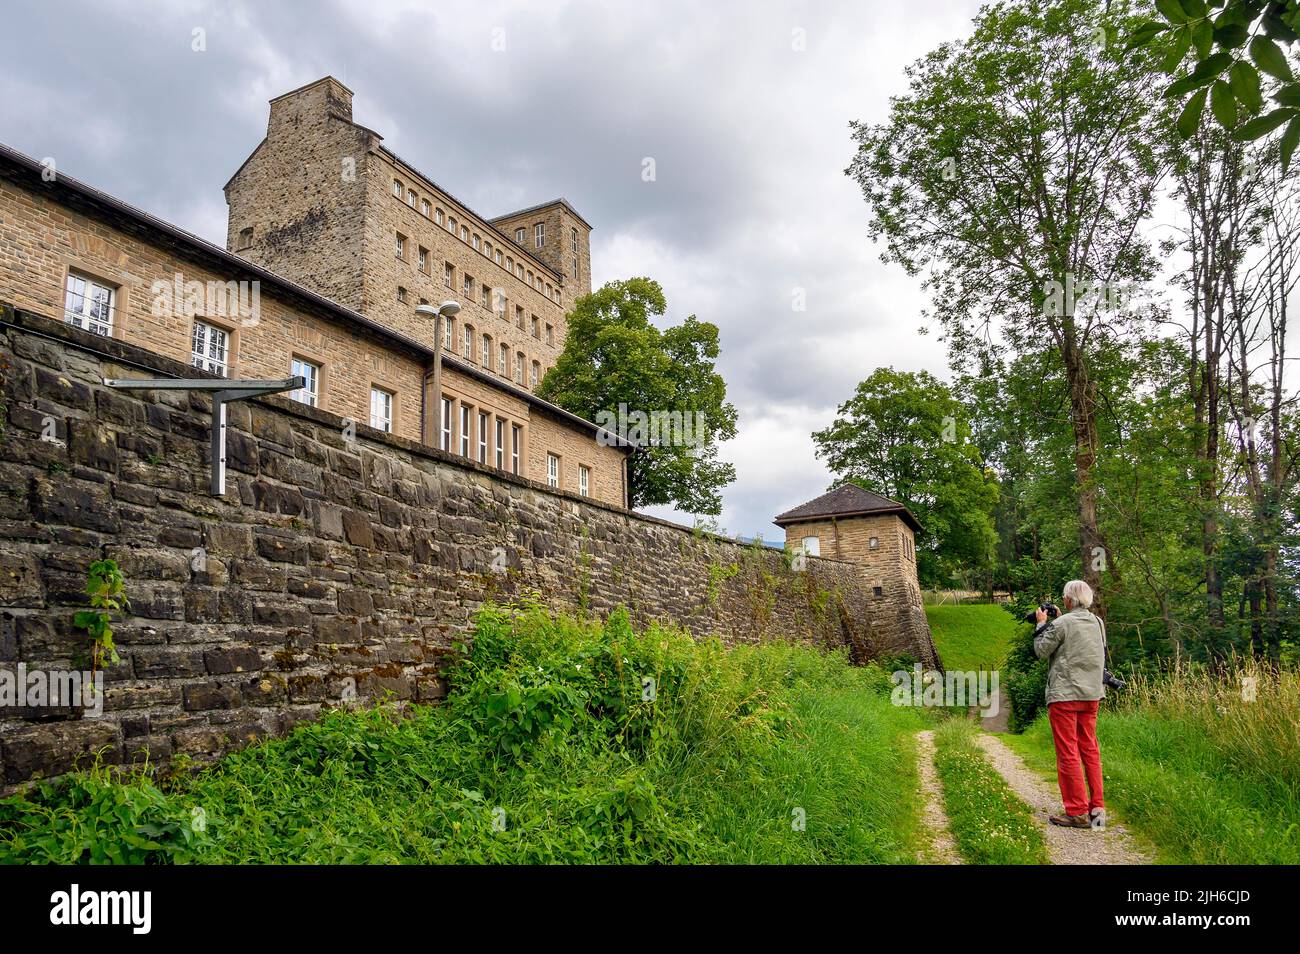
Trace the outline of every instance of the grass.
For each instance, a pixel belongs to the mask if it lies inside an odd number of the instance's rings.
[[[158,783],[141,774],[123,778],[102,770],[71,775],[0,801],[0,862],[215,863],[636,863],[894,863],[915,861],[920,841],[912,736],[922,723],[917,711],[890,705],[888,677],[878,669],[852,667],[843,656],[778,643],[729,649],[662,628],[635,633],[621,611],[602,625],[552,615],[538,606],[490,607],[478,616],[473,645],[450,670],[451,694],[441,706],[335,711],[287,736],[234,753],[211,768]]]
[[[1027,807],[1009,788],[974,740],[976,730],[973,724],[960,717],[944,721],[935,731],[935,767],[943,788],[945,805],[953,837],[963,858],[970,864],[1021,865],[1048,864],[1049,859],[1040,829]]]
[[[1248,665],[1225,675],[1214,675],[1203,669],[1185,669],[1154,678],[1137,676],[1104,707],[1098,725],[1107,800],[1133,829],[1155,845],[1159,862],[1183,864],[1300,864],[1300,680],[1293,669],[1272,675]],[[1044,717],[1037,720],[1022,736],[1003,736],[1034,768],[1054,779],[1055,761],[1050,730]],[[1253,703],[1242,700],[1241,675],[1257,679],[1257,698]]]
[[[998,605],[986,604],[926,606],[925,611],[930,624],[935,644],[946,669],[968,671],[1001,669],[1016,631],[1017,624],[1013,617]]]

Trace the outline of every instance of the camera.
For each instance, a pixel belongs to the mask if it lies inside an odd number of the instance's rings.
[[[1055,603],[1045,603],[1039,605],[1036,610],[1031,610],[1025,617],[1025,621],[1031,624],[1037,624],[1036,612],[1039,609],[1046,611],[1048,623],[1057,618],[1060,614],[1061,610]]]

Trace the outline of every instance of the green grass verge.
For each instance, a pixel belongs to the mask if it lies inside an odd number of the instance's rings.
[[[953,837],[962,856],[969,864],[1029,865],[1050,863],[1040,828],[1028,808],[1009,788],[974,740],[976,730],[973,723],[954,717],[935,730],[936,770],[943,788],[945,804]]]
[[[1250,765],[1222,749],[1214,735],[1203,726],[1154,710],[1117,711],[1105,708],[1097,721],[1107,802],[1133,831],[1154,846],[1158,863],[1300,865],[1300,798],[1284,777],[1289,768],[1278,763]],[[1044,715],[1032,724],[1022,736],[1001,736],[1034,769],[1055,781],[1055,756],[1050,728]]]
[[[0,801],[0,862],[419,863],[641,862],[896,863],[915,861],[920,841],[913,735],[924,724],[918,711],[890,705],[888,675],[877,669],[851,667],[843,656],[778,643],[729,649],[660,628],[636,634],[621,611],[603,625],[554,616],[536,606],[486,609],[478,618],[472,649],[453,666],[448,701],[399,715],[390,707],[331,714],[290,734],[229,756],[212,768],[161,783],[99,771],[68,776]]]
[[[935,644],[946,669],[969,671],[998,669],[1002,667],[1018,625],[1013,617],[998,605],[984,604],[926,606],[925,611],[929,621]]]

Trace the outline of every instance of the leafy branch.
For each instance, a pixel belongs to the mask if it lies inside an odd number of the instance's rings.
[[[78,611],[74,618],[74,626],[86,630],[91,639],[91,651],[92,671],[97,671],[105,660],[114,664],[121,661],[113,638],[112,615],[123,613],[129,604],[125,594],[124,576],[114,560],[107,559],[93,562],[89,567],[86,591],[90,599],[91,609]]]

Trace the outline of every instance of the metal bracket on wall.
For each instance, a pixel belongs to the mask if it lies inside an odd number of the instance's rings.
[[[301,375],[288,378],[275,380],[168,379],[103,379],[104,386],[124,390],[184,390],[210,393],[212,398],[211,454],[211,494],[221,497],[225,492],[227,404],[234,401],[304,388],[305,380]]]

